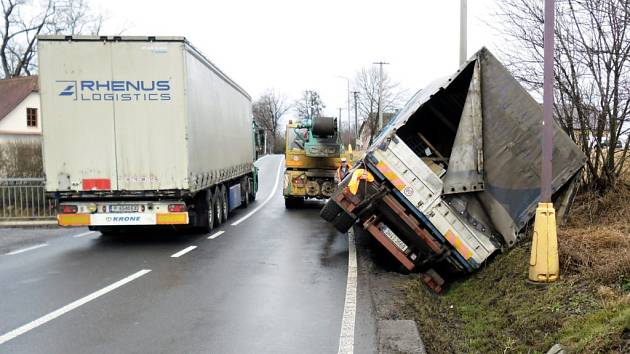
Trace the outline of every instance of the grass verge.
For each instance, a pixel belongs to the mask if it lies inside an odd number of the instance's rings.
[[[562,344],[572,353],[630,353],[630,225],[630,189],[624,188],[600,197],[582,194],[576,201],[576,207],[567,226],[558,231],[562,272],[560,281],[544,287],[527,282],[527,266],[529,258],[530,244],[524,243],[504,254],[500,255],[478,272],[451,285],[443,295],[436,295],[427,290],[420,279],[411,279],[405,287],[406,307],[402,311],[415,319],[429,353],[508,353],[544,353],[556,343]]]

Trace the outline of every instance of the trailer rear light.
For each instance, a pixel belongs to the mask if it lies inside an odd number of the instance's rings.
[[[76,214],[78,211],[78,207],[75,205],[60,205],[59,208],[59,212],[63,214]]]
[[[185,212],[186,210],[186,205],[184,204],[169,204],[168,207],[168,211],[171,212]]]

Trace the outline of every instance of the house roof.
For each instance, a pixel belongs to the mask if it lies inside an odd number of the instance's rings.
[[[12,78],[8,79],[0,80],[0,120],[1,120],[17,107],[31,92],[36,92],[39,90],[38,83],[38,76],[29,76]]]

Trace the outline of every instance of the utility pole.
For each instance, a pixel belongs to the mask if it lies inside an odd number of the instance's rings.
[[[355,148],[359,137],[358,122],[357,103],[359,91],[353,91],[354,101],[354,106],[355,130],[354,139],[355,137]]]
[[[264,138],[263,151],[263,155],[266,155],[268,153],[267,150],[267,131],[268,130],[264,129],[264,133],[263,138]]]
[[[534,231],[529,267],[529,279],[534,282],[555,282],[559,276],[559,263],[555,209],[552,202],[552,186],[553,112],[554,52],[554,39],[555,7],[554,0],[545,0],[544,37],[544,72],[543,95],[543,115],[542,128],[541,189],[540,200],[535,214]]]
[[[348,126],[349,130],[351,126],[350,116],[351,118],[350,107],[350,79],[344,76],[338,75],[339,78],[342,78],[346,80],[347,84],[347,114]]]
[[[339,116],[338,114],[339,120],[339,133],[343,144],[343,127],[341,119],[341,113],[343,108],[341,107],[338,108],[339,112]]]
[[[460,67],[467,59],[467,0],[460,0],[460,42],[459,55],[459,59]]]
[[[306,117],[307,119],[312,118],[311,115],[311,107],[309,102],[311,101],[310,97],[312,93],[310,90],[306,90],[305,93],[305,99]]]
[[[383,65],[386,65],[390,63],[380,61],[382,62],[376,62],[373,64],[378,65],[379,65],[379,92],[377,108],[378,112],[378,128],[379,132],[382,129],[383,125],[383,116],[382,103],[383,81]]]

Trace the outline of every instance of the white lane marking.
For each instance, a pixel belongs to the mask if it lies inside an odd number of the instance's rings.
[[[259,210],[275,196],[276,191],[279,184],[280,177],[281,171],[282,173],[283,160],[281,160],[280,165],[279,163],[277,174],[275,179],[275,183],[271,192],[267,198],[262,203],[249,213],[244,216],[230,225],[235,226],[237,226],[238,225],[250,217]]]
[[[44,247],[49,245],[46,243],[42,244],[40,244],[25,248],[16,250],[6,253],[6,255],[15,255],[29,251]]]
[[[354,339],[357,297],[357,264],[356,251],[354,239],[354,232],[351,228],[348,233],[348,254],[349,252],[348,269],[347,284],[345,302],[341,328],[338,352],[340,354],[352,354],[354,349]]]
[[[172,258],[177,258],[197,248],[197,246],[190,246],[170,256]]]
[[[78,234],[71,236],[74,238],[79,238],[90,235],[96,233],[96,231],[89,231],[87,232],[86,232]]]
[[[214,239],[223,234],[226,231],[220,230],[222,231],[219,231],[209,236],[208,239]]]
[[[63,315],[64,314],[75,309],[112,291],[146,274],[150,272],[150,269],[143,269],[125,278],[103,288],[56,310],[33,321],[0,336],[0,345],[36,328]]]

